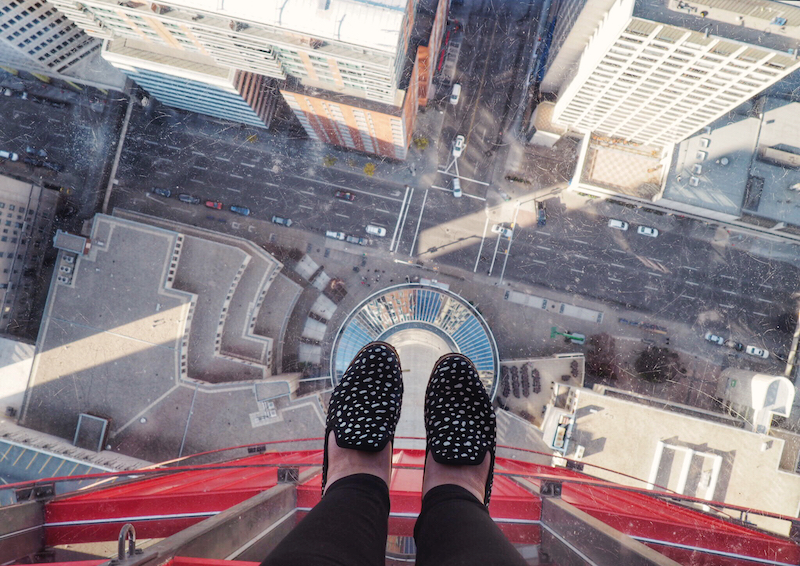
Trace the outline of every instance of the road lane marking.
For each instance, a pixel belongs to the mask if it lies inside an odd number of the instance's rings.
[[[625,254],[626,252],[623,250],[622,250],[615,248],[611,248],[612,251],[619,253]]]
[[[536,245],[537,248],[549,251],[553,250],[552,249],[552,248],[544,246],[538,245]]]
[[[737,293],[735,292],[723,289],[721,289],[722,292],[726,294],[733,295],[737,295]]]
[[[659,291],[659,289],[651,286],[646,286],[643,288],[656,291]]]
[[[202,156],[205,157],[206,155],[202,152],[197,151],[193,150],[192,153],[194,155]]]
[[[693,267],[687,266],[680,266],[680,267],[694,271],[698,271],[698,269]]]
[[[335,213],[335,215],[344,218],[351,218],[347,215],[341,214],[339,213]]]
[[[543,235],[547,236],[551,236],[551,234],[546,232],[541,231],[537,231],[537,233]]]
[[[535,263],[541,264],[543,265],[547,265],[547,262],[540,260],[532,259],[531,261]]]
[[[699,286],[699,283],[694,282],[690,281],[685,281],[686,284],[694,286]]]
[[[760,298],[756,298],[756,300],[762,302],[772,304],[774,304],[774,302],[772,301]]]
[[[663,274],[652,272],[648,272],[648,274],[659,277],[663,277]]]
[[[266,196],[261,197],[267,200],[276,201],[279,199],[275,198]]]
[[[410,201],[413,196],[414,189],[406,185],[406,192],[405,192],[400,211],[390,245],[389,251],[396,251],[395,244],[399,245],[400,237],[402,233],[402,222],[404,221],[404,217],[407,213],[410,206]]]
[[[388,210],[382,209],[375,209],[379,212],[386,213],[386,214],[390,214],[392,213]]]
[[[231,192],[241,193],[241,190],[237,189],[235,189],[227,187],[222,187],[226,190],[233,191]]]
[[[611,281],[618,282],[622,282],[622,280],[618,279],[608,276],[608,279]]]
[[[615,267],[622,268],[626,267],[625,266],[618,264],[614,263],[610,264]]]
[[[196,165],[192,165],[191,167],[196,169],[203,170],[208,170],[208,167],[204,167]]]
[[[420,229],[421,221],[425,207],[428,194],[428,190],[426,189],[423,200],[413,240],[411,246],[409,250],[409,256],[413,258],[414,252],[414,248],[417,240],[418,234]]]
[[[229,173],[229,176],[240,179],[243,179],[244,177],[233,173]]]
[[[311,210],[313,210],[313,207],[304,205],[299,205],[299,208],[303,208]]]
[[[144,143],[150,145],[158,146],[162,145],[160,143],[149,140],[144,140]]]
[[[586,245],[588,245],[588,243],[584,241],[578,239],[570,238],[570,240],[574,241],[574,242]]]
[[[190,178],[190,181],[202,184],[206,184],[205,183],[204,181],[198,179]]]
[[[733,305],[724,304],[720,304],[719,306],[725,308],[735,308],[735,306]]]
[[[584,272],[583,270],[573,269],[575,268],[570,268],[570,271],[583,274]]]
[[[176,146],[170,145],[165,146],[167,147],[174,150],[180,151],[182,148]]]
[[[731,276],[724,275],[720,275],[720,277],[732,280],[736,279],[735,278]]]
[[[577,254],[573,254],[574,257],[582,259],[588,260],[589,258],[585,256]]]
[[[482,234],[481,241],[477,255],[473,271],[475,273],[477,270],[479,262],[481,258],[482,250],[484,246],[487,231],[489,222],[488,211],[487,211],[484,228]]]
[[[690,300],[693,300],[697,298],[693,296],[684,295],[680,295],[680,297]]]
[[[754,314],[759,315],[765,317],[769,316],[767,314],[755,311],[753,311]]]
[[[356,193],[364,194],[383,199],[398,202],[403,202],[404,199],[395,198],[376,193],[374,193],[337,184],[326,181],[322,181],[318,179],[295,175],[286,175],[292,178],[300,179],[317,184],[325,185],[325,187],[332,187]]]
[[[227,162],[231,162],[231,160],[230,158],[226,158],[221,156],[215,156],[215,160],[216,159]]]
[[[767,284],[759,284],[759,286],[764,287],[771,289],[773,289],[773,287]]]
[[[252,168],[255,168],[255,164],[245,163],[246,162],[241,162],[241,165]]]

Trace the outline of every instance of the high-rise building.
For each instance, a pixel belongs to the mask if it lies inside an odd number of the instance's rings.
[[[275,79],[283,96],[310,136],[326,142],[401,159],[405,157],[418,104],[417,68],[424,69],[423,101],[433,80],[425,58],[437,53],[446,19],[448,1],[439,0],[432,24],[428,18],[419,26],[432,28],[420,32],[416,17],[418,0],[385,0],[379,3],[365,0],[302,0],[226,3],[173,0],[158,3],[110,0],[54,0],[59,9],[90,34],[105,39],[104,56],[143,85],[164,97],[170,78],[179,77],[168,96],[169,104],[197,111],[201,82],[242,98],[263,121],[264,117],[257,106],[263,97],[241,93],[242,73]],[[263,92],[274,89],[270,81],[254,80]],[[203,112],[216,116],[209,104]],[[196,81],[193,87],[185,88],[186,80]]]
[[[617,0],[611,5],[589,2],[581,8],[579,3],[564,3],[560,8],[564,16],[563,24],[557,25],[543,83],[547,90],[559,93],[552,120],[581,132],[590,132],[645,144],[665,146],[679,141],[728,112],[800,67],[800,7],[769,0],[703,0],[696,2],[649,0]],[[598,7],[608,7],[592,30],[587,20],[596,19]]]
[[[0,4],[0,65],[14,72],[21,70],[38,75],[45,80],[53,77],[69,81],[76,80],[102,87],[110,86],[118,88],[124,84],[124,76],[105,63],[100,56],[102,42],[88,35],[56,9],[55,5],[43,0],[3,0]]]

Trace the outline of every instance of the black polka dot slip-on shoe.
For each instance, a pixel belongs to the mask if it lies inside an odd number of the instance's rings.
[[[452,353],[441,357],[436,363],[430,377],[426,392],[424,411],[426,435],[426,456],[429,451],[436,462],[446,465],[481,465],[488,451],[492,456],[485,491],[484,504],[488,506],[491,493],[496,445],[496,417],[487,393],[472,362],[462,354]]]
[[[361,349],[351,362],[332,394],[326,420],[322,477],[322,488],[323,494],[327,482],[328,460],[328,438],[333,430],[338,447],[369,452],[380,452],[393,440],[400,415],[403,392],[402,370],[396,350],[389,344],[382,342],[372,342]]]

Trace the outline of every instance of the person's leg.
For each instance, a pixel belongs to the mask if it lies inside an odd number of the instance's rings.
[[[443,484],[430,490],[423,499],[422,509],[415,526],[414,535],[417,547],[416,566],[524,566],[526,562],[490,517],[487,507],[465,488],[454,484]]]
[[[496,441],[495,415],[487,394],[471,361],[461,354],[450,354],[437,361],[430,378],[425,398],[426,458],[422,491],[423,499],[421,512],[416,522],[414,534],[417,547],[417,566],[443,565],[475,566],[498,565],[524,565],[525,561],[490,517],[487,507],[491,492]]]
[[[331,565],[378,566],[384,564],[389,512],[389,481],[391,470],[392,445],[403,393],[402,372],[396,352],[389,344],[377,342],[365,346],[355,357],[332,394],[327,417],[322,476],[323,498],[284,539],[263,562],[262,566],[295,565]]]
[[[348,476],[331,483],[322,499],[296,527],[290,532],[263,562],[261,566],[314,566],[318,565],[363,566],[378,566],[385,563],[385,553],[388,525],[389,503],[389,490],[385,481],[374,475],[362,473]]]

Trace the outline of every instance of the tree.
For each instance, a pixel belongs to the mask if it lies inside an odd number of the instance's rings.
[[[369,162],[364,167],[364,172],[369,176],[373,176],[375,172],[376,168],[376,167],[373,163]]]
[[[610,380],[615,380],[619,378],[620,374],[620,369],[617,360],[616,346],[615,339],[607,333],[592,335],[589,339],[589,348],[586,355],[586,371],[591,375],[601,379]]]
[[[429,144],[429,140],[425,137],[417,137],[412,140],[414,145],[417,150],[422,151],[427,148]]]
[[[678,353],[666,348],[650,346],[642,351],[636,360],[634,365],[636,370],[641,378],[654,383],[663,383],[669,380],[674,380],[680,375],[681,371],[679,367],[680,357]]]
[[[339,160],[335,157],[329,155],[324,157],[323,161],[323,165],[326,167],[331,167],[336,164],[336,162]]]

